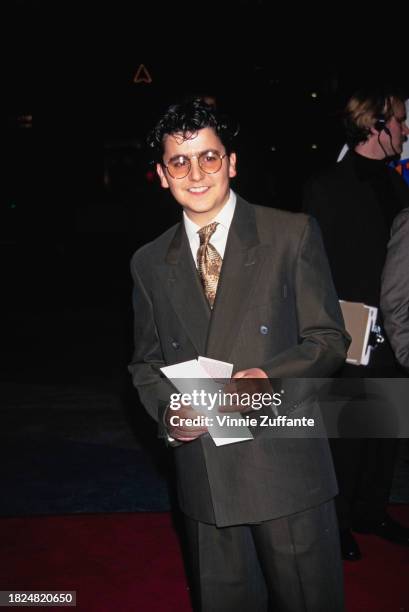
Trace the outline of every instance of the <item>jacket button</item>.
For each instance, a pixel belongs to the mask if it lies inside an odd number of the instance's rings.
[[[260,333],[263,335],[267,335],[269,330],[267,326],[263,325],[261,325],[260,328]]]
[[[171,346],[176,350],[178,350],[180,348],[180,344],[176,341],[172,341]]]

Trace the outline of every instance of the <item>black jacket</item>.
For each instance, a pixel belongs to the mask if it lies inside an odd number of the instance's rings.
[[[382,270],[384,265],[392,221],[396,214],[403,208],[409,205],[409,188],[396,171],[389,167],[384,160],[371,160],[349,151],[343,160],[307,183],[304,194],[303,210],[317,219],[321,229],[335,287],[340,299],[365,303],[379,308]],[[393,356],[387,343],[374,353],[369,366],[393,365]]]

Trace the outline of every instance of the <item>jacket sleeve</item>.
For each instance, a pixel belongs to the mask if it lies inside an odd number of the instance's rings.
[[[299,243],[294,263],[294,282],[299,342],[293,347],[277,355],[262,366],[268,375],[273,378],[306,377],[329,377],[345,362],[350,337],[345,329],[342,314],[333,283],[319,228],[314,218],[307,217],[307,221]]]
[[[159,423],[159,435],[164,436],[163,414],[169,402],[169,396],[176,391],[166,378],[161,374],[160,368],[165,365],[159,338],[155,324],[153,306],[149,293],[136,267],[135,258],[131,263],[131,271],[134,283],[133,296],[134,322],[134,348],[133,357],[128,369],[132,375],[133,382],[138,391],[140,399],[150,416]]]
[[[398,215],[393,224],[391,238],[389,242],[387,256],[382,276],[381,301],[381,307],[386,332],[397,359],[402,366],[409,370],[409,208]]]

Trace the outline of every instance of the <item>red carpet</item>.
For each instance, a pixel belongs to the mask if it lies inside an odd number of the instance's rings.
[[[367,536],[356,534],[363,556],[359,562],[344,562],[347,612],[409,612],[409,548],[392,544],[375,536]],[[409,505],[404,505],[390,506],[388,510],[391,516],[406,526],[409,526]]]
[[[0,590],[77,590],[77,608],[72,608],[83,612],[186,612],[191,610],[179,546],[168,514],[101,514],[46,517],[0,519]],[[347,612],[409,612],[409,549],[393,545],[372,536],[358,536],[364,557],[361,562],[345,564]],[[409,506],[396,506],[390,509],[394,517],[409,525]],[[41,608],[37,610],[61,610],[65,608]]]

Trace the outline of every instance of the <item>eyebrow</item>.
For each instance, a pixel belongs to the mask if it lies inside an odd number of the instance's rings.
[[[170,158],[168,163],[174,160],[181,158],[181,157],[189,159],[189,162],[192,156],[197,157],[205,153],[211,152],[216,153],[220,155],[222,155],[218,149],[210,148],[208,148],[201,151],[192,153],[191,155],[182,154],[178,154],[173,156]]]

